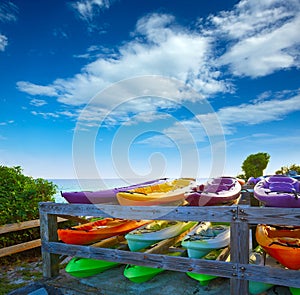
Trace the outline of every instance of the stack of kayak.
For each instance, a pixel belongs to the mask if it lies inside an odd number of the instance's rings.
[[[185,194],[186,200],[190,206],[202,206],[223,205],[227,205],[231,204],[237,200],[240,196],[242,187],[238,179],[231,177],[217,177],[219,178],[214,178],[206,183],[198,186],[194,187],[192,191]]]

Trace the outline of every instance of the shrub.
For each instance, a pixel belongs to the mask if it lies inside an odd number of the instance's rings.
[[[31,220],[39,218],[39,214],[38,203],[44,201],[54,201],[53,196],[56,192],[57,188],[53,183],[40,178],[34,179],[31,177],[23,175],[21,167],[17,166],[13,167],[0,166],[0,225],[13,223]],[[35,228],[21,231],[7,233],[0,236],[0,247],[5,247],[39,238],[39,228]]]

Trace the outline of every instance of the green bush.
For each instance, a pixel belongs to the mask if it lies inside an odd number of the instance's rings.
[[[57,192],[57,187],[51,182],[40,178],[34,179],[31,177],[23,175],[21,167],[17,166],[13,167],[0,166],[0,225],[2,225],[19,222],[37,219],[39,218],[39,214],[38,203],[44,201],[54,201],[53,196]],[[23,230],[0,235],[0,248],[39,238],[39,228],[35,228],[33,229]]]

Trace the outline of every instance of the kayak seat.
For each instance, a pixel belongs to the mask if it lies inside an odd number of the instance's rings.
[[[282,176],[278,175],[279,176],[274,175],[274,176],[269,177],[268,181],[270,184],[273,183],[279,183],[277,182],[284,183],[294,183],[295,181],[294,179],[286,176]]]
[[[272,182],[274,183],[270,183],[269,188],[271,191],[280,192],[285,192],[289,193],[295,191],[295,190],[294,186],[290,183],[278,182]]]
[[[214,184],[210,184],[206,186],[205,185],[204,192],[210,192],[217,193],[223,191],[228,191],[228,186],[224,185]]]

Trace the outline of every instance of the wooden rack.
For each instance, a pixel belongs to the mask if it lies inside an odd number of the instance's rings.
[[[249,294],[248,287],[249,280],[264,282],[276,285],[280,285],[300,288],[299,271],[249,264],[249,229],[257,224],[274,224],[300,226],[300,208],[281,208],[253,207],[246,205],[195,207],[173,207],[163,206],[135,207],[114,205],[72,204],[61,204],[44,202],[39,205],[40,213],[43,267],[43,276],[49,278],[59,275],[59,255],[65,255],[107,260],[127,264],[133,264],[166,269],[174,271],[204,273],[230,279],[230,285],[231,295]],[[214,261],[184,257],[178,257],[156,254],[152,254],[87,246],[73,245],[58,242],[57,229],[57,215],[62,216],[66,215],[79,216],[111,217],[137,220],[142,219],[154,220],[159,219],[169,220],[194,221],[230,222],[231,235],[230,240],[230,262]]]

